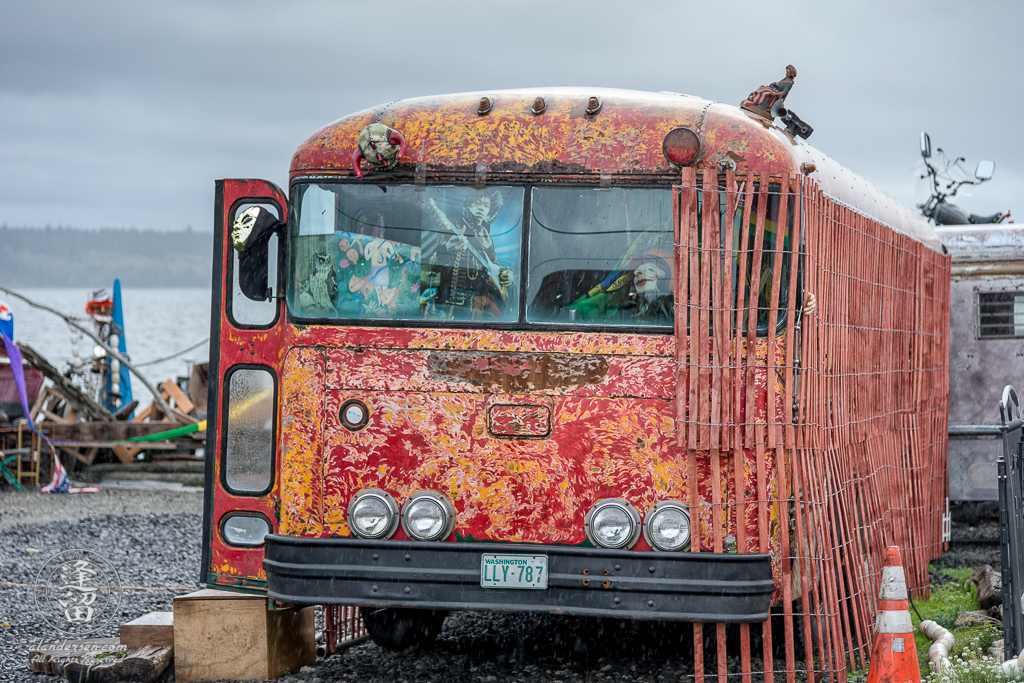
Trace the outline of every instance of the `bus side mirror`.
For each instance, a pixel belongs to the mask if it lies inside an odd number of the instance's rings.
[[[978,164],[975,173],[975,177],[979,180],[983,181],[991,179],[994,173],[994,169],[995,165],[993,161],[987,160],[981,160]]]
[[[927,132],[921,132],[920,137],[920,148],[921,154],[923,158],[931,158],[931,147],[930,138]]]

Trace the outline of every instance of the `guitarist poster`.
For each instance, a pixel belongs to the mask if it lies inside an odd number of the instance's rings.
[[[443,319],[472,319],[515,320],[517,316],[522,215],[522,190],[518,188],[487,188],[441,187],[428,190],[423,223],[421,297],[425,317]]]

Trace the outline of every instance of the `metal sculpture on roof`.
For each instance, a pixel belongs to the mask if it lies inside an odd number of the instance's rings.
[[[741,108],[769,120],[774,121],[773,107],[777,104],[782,105],[793,85],[793,81],[797,73],[794,66],[788,65],[786,69],[785,79],[760,87],[754,91],[740,104]]]

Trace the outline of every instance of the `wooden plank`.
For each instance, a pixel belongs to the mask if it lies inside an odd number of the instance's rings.
[[[124,420],[137,408],[139,404],[138,400],[132,400],[132,401],[119,408],[114,414],[115,420],[120,421]]]
[[[169,425],[162,423],[107,422],[87,422],[81,423],[52,425],[51,437],[56,440],[79,441],[118,441],[155,434],[183,425]]]
[[[153,647],[173,647],[174,642],[173,623],[173,611],[152,611],[124,624],[119,627],[120,643],[130,648]]]
[[[85,449],[83,455],[85,464],[92,465],[96,458],[100,449],[96,447]]]
[[[697,301],[698,318],[695,330],[692,318],[690,332],[690,363],[696,366],[698,379],[697,402],[690,405],[691,420],[697,429],[699,446],[703,449],[710,448],[710,432],[712,397],[717,395],[717,388],[711,384],[712,370],[710,366],[712,338],[710,333],[711,317],[711,262],[716,256],[712,248],[718,241],[719,196],[717,190],[717,174],[711,169],[703,169],[702,214],[703,218],[696,251],[699,270],[697,291],[690,291],[690,298]]]
[[[769,175],[762,172],[757,200],[758,204],[752,263],[748,282],[746,351],[747,355],[745,385],[746,394],[745,407],[745,428],[744,441],[747,448],[751,448],[755,442],[763,444],[764,440],[761,436],[761,431],[755,423],[756,390],[755,375],[757,371],[756,348],[757,321],[762,262],[762,251],[769,196]]]
[[[695,449],[699,444],[699,409],[700,401],[698,376],[700,352],[698,333],[699,327],[699,293],[700,289],[699,256],[699,229],[696,209],[700,206],[695,193],[693,199],[694,203],[692,208],[684,207],[681,217],[688,229],[687,245],[689,286],[686,293],[687,309],[687,362],[689,382],[688,387],[688,448]],[[692,187],[696,188],[696,177],[694,176]]]
[[[134,461],[135,455],[131,452],[139,449],[131,449],[121,446],[116,446],[111,448],[111,450],[121,463],[125,464],[129,464]]]
[[[777,337],[776,332],[780,298],[785,237],[787,226],[790,175],[782,175],[782,182],[778,202],[773,250],[773,261],[770,272],[771,282],[769,293],[766,364],[767,368],[766,388],[767,394],[766,407],[768,447],[772,448],[781,443],[779,424],[783,417],[778,414],[778,403],[776,399],[777,357]]]
[[[67,422],[63,416],[58,415],[48,410],[44,409],[40,411],[46,419],[59,425],[63,424],[67,424]]]
[[[31,409],[29,415],[34,424],[39,413],[42,409],[51,390],[50,387],[44,386],[38,395],[36,400]]]
[[[733,356],[734,372],[733,400],[735,420],[733,440],[734,448],[751,448],[751,442],[744,440],[744,424],[746,420],[741,414],[739,407],[746,397],[747,375],[745,371],[745,362],[743,337],[744,311],[743,300],[745,284],[747,280],[747,254],[751,246],[748,240],[753,199],[753,181],[749,179],[744,182],[745,192],[743,201],[742,224],[739,237],[738,270],[737,280],[739,284],[735,302],[734,343],[735,347]]]
[[[68,441],[60,445],[63,447],[89,447],[112,448],[116,446],[121,446],[133,448],[135,443],[142,443],[138,442],[115,441],[109,442],[83,441]],[[180,448],[172,441],[159,441],[145,443],[145,447],[137,450],[161,449],[159,450],[172,450]]]
[[[733,447],[734,425],[737,419],[734,413],[735,407],[731,399],[735,374],[733,366],[737,354],[739,334],[732,328],[736,307],[736,303],[733,294],[733,277],[738,253],[734,252],[735,236],[735,216],[739,200],[739,196],[734,171],[726,171],[726,191],[725,212],[722,222],[722,244],[724,267],[720,285],[721,289],[720,310],[716,310],[716,316],[713,323],[721,333],[721,342],[716,332],[716,366],[721,366],[721,378],[719,388],[721,407],[719,434],[721,448],[726,451]]]
[[[83,392],[46,360],[44,356],[26,344],[18,343],[24,357],[27,362],[41,371],[60,391],[67,400],[81,409],[91,420],[110,421],[114,419],[110,411]]]
[[[177,421],[186,425],[199,423],[199,419],[178,410],[172,407],[171,409],[173,418]]]
[[[140,423],[146,421],[157,410],[155,402],[151,402],[148,406],[138,413],[131,421],[133,423]]]
[[[187,415],[195,410],[195,405],[178,386],[173,380],[169,379],[160,385],[161,389],[168,394],[170,398],[174,400],[174,407],[183,413]]]
[[[98,655],[89,655],[65,665],[63,674],[69,682],[86,681],[93,683],[120,683],[126,681],[137,683],[153,683],[169,666],[173,657],[173,647],[146,647],[129,650],[122,658],[105,652]]]
[[[64,446],[57,446],[60,450],[70,455],[84,464],[89,465],[91,464],[91,461],[79,450],[71,448]]]

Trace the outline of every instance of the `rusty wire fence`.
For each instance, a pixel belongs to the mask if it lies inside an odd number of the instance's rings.
[[[698,624],[694,636],[696,679],[711,676],[766,680],[845,680],[847,670],[865,668],[870,651],[878,583],[887,545],[901,546],[911,596],[928,595],[928,562],[941,554],[943,516],[947,491],[945,434],[947,429],[949,259],[929,247],[825,196],[813,182],[798,176],[744,178],[685,170],[676,193],[676,244],[677,436],[689,459],[689,505],[694,516],[692,552],[771,552],[776,581],[774,617],[763,624]],[[729,660],[738,655],[739,671]]]
[[[358,607],[322,605],[324,624],[323,633],[322,656],[328,656],[340,650],[357,645],[363,642],[369,637],[366,630]]]

